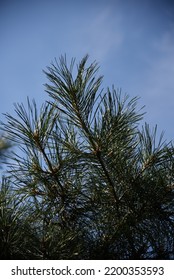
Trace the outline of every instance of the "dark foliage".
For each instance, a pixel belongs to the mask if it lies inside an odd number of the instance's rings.
[[[87,66],[88,57],[86,55],[75,69],[75,59],[68,65],[66,57],[62,57],[51,65],[45,73],[50,82],[45,86],[49,98],[41,108],[39,113],[35,101],[27,100],[27,106],[20,104],[15,105],[16,117],[6,113],[6,123],[2,125],[2,129],[6,131],[9,140],[16,143],[21,151],[10,156],[10,161],[8,165],[9,177],[2,182],[0,202],[1,212],[0,223],[1,231],[1,259],[149,259],[174,259],[174,241],[173,237],[174,223],[174,151],[172,143],[166,143],[162,138],[157,136],[157,128],[151,129],[146,123],[141,130],[139,124],[143,117],[141,110],[137,110],[137,98],[130,99],[127,95],[123,95],[120,90],[100,90],[103,77],[97,77],[98,66],[95,62]]]

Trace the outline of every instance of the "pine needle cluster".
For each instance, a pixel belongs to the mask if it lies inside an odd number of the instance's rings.
[[[98,75],[98,66],[96,62],[88,64],[88,56],[85,56],[77,66],[74,58],[68,64],[66,56],[62,56],[44,71],[49,81],[45,86],[48,98],[39,111],[34,100],[27,99],[27,105],[15,104],[15,116],[6,113],[6,122],[1,125],[9,140],[17,144],[19,151],[11,153],[8,165],[9,178],[2,182],[0,201],[1,213],[0,221],[1,239],[1,259],[7,258],[36,259],[137,259],[174,258],[174,240],[173,236],[174,222],[174,151],[172,143],[166,143],[163,139],[163,135],[157,137],[157,127],[151,129],[147,123],[140,129],[140,122],[143,117],[142,109],[137,109],[138,97],[132,98],[113,87],[104,91],[101,87],[103,77]]]

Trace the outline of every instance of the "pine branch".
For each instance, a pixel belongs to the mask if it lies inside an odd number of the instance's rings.
[[[85,69],[85,65],[88,57],[86,55],[82,60],[78,67],[77,73],[77,77],[73,80],[73,76],[72,71],[74,65],[74,61],[73,59],[69,69],[66,62],[66,58],[61,57],[60,62],[60,66],[55,66],[53,63],[52,68],[48,67],[49,73],[45,72],[47,76],[50,80],[55,86],[55,87],[46,84],[47,91],[54,101],[49,103],[53,105],[71,120],[72,124],[73,123],[82,130],[91,147],[92,153],[96,156],[107,179],[115,199],[118,204],[118,199],[117,195],[115,191],[114,184],[111,178],[103,160],[100,153],[99,146],[95,138],[94,138],[88,121],[89,115],[95,103],[95,96],[100,85],[101,81],[101,77],[95,80],[94,75],[98,69],[95,63],[91,64],[88,68]],[[60,103],[64,107],[60,109]]]
[[[156,126],[152,131],[146,123],[141,132],[138,127],[143,114],[137,110],[137,98],[130,98],[119,90],[112,89],[100,90],[102,77],[97,77],[98,66],[96,62],[87,65],[88,56],[84,57],[75,69],[75,58],[68,65],[66,56],[52,64],[47,69],[46,75],[50,82],[46,87],[46,91],[49,95],[50,99],[46,101],[38,112],[35,101],[27,100],[27,106],[20,104],[15,104],[16,117],[5,113],[7,123],[1,124],[9,139],[16,143],[20,151],[9,155],[10,160],[8,164],[9,174],[9,181],[13,185],[12,195],[5,199],[3,186],[0,193],[1,214],[0,227],[4,229],[4,223],[11,221],[11,228],[10,235],[17,245],[12,251],[12,256],[16,256],[15,250],[21,251],[19,256],[54,259],[93,258],[133,259],[134,257],[145,258],[150,255],[152,259],[156,254],[160,255],[160,246],[164,242],[163,251],[173,252],[174,244],[172,235],[174,228],[173,214],[174,206],[174,149],[172,143],[166,144],[161,135],[158,140]],[[3,237],[0,241],[0,245],[4,246]],[[10,248],[14,245],[12,241]]]

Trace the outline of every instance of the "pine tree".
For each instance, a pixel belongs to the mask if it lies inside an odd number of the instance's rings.
[[[139,124],[143,117],[142,110],[137,109],[138,97],[131,98],[113,87],[105,91],[101,89],[103,77],[97,75],[99,66],[96,62],[87,65],[88,56],[83,57],[75,70],[75,58],[68,64],[66,57],[62,56],[59,61],[55,60],[44,72],[50,82],[45,85],[48,98],[41,108],[39,112],[35,101],[27,99],[27,106],[20,104],[15,105],[16,117],[5,113],[7,122],[2,125],[10,141],[17,142],[20,152],[11,154],[11,160],[8,166],[10,174],[8,179],[13,186],[15,196],[25,208],[25,213],[21,220],[26,221],[23,232],[28,228],[30,234],[26,235],[26,249],[30,247],[30,251],[22,252],[21,258],[58,259],[139,259],[174,258],[173,222],[174,200],[173,176],[174,158],[172,142],[166,143],[163,139],[163,134],[157,142],[157,127],[151,129],[147,123],[141,129]]]

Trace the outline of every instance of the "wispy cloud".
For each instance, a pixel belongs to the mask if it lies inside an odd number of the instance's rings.
[[[84,24],[80,29],[81,39],[80,47],[81,51],[90,53],[91,56],[100,61],[103,61],[108,56],[110,52],[115,51],[119,48],[122,43],[123,39],[123,35],[119,28],[119,17],[113,19],[113,15],[111,10],[109,6],[108,8],[102,9],[97,13],[87,20]]]
[[[174,32],[171,28],[171,30],[166,31],[157,39],[155,39],[152,46],[151,55],[149,58],[147,57],[148,70],[146,78],[146,81],[143,82],[143,91],[144,99],[146,103],[148,111],[147,117],[151,123],[156,124],[156,122],[161,130],[166,130],[167,138],[174,139],[173,123],[174,111],[173,109],[174,105],[174,43]]]
[[[149,91],[149,95],[153,95],[155,98],[158,97],[162,98],[166,101],[168,97],[169,98],[174,101],[174,78],[173,80],[174,74],[174,33],[172,30],[171,32],[167,31],[162,34],[161,38],[160,38],[154,42],[153,47],[153,53],[156,53],[156,56],[149,59],[149,72],[148,77]],[[158,98],[157,101],[158,103]]]

